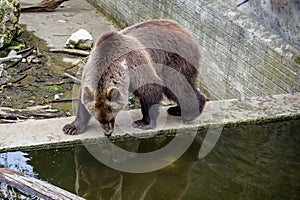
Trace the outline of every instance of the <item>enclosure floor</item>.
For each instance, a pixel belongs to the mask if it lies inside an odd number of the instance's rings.
[[[19,23],[26,26],[26,31],[32,31],[38,37],[45,40],[51,48],[63,48],[66,42],[70,35],[80,29],[84,29],[88,31],[93,37],[94,41],[102,34],[108,31],[115,30],[114,24],[105,17],[93,6],[85,0],[74,0],[70,1],[65,2],[53,12],[39,12],[21,13]],[[20,0],[21,5],[25,5],[32,4],[40,2],[40,0]]]
[[[273,119],[283,119],[286,117],[299,117],[300,113],[300,93],[294,94],[285,94],[263,97],[252,98],[241,100],[233,100],[213,101],[207,102],[204,112],[194,121],[183,124],[180,117],[167,116],[166,107],[161,107],[157,128],[145,131],[135,128],[131,125],[133,121],[141,118],[141,114],[140,110],[121,111],[116,120],[116,131],[112,134],[116,137],[128,135],[139,137],[144,137],[155,134],[179,130],[205,127],[206,128],[212,125],[240,124],[242,122],[257,122],[270,121]],[[67,123],[73,122],[74,117],[68,117],[66,118],[59,118],[43,120],[33,120],[11,124],[6,124],[0,125],[0,151],[16,149],[26,149],[34,147],[43,147],[61,145],[72,144],[84,141],[105,138],[98,122],[93,119],[89,122],[88,129],[82,134],[73,136],[71,135],[65,135],[62,131],[62,127]]]
[[[156,129],[145,131],[132,127],[132,121],[142,118],[140,110],[121,111],[116,120],[116,129],[113,135],[122,137],[128,134],[137,137],[145,137],[159,133],[167,132],[185,129],[192,129],[207,128],[218,123],[218,126],[233,124],[238,124],[241,122],[259,122],[263,120],[276,119],[296,116],[300,117],[300,93],[294,94],[286,94],[239,100],[231,100],[213,101],[207,102],[206,106],[200,117],[193,121],[188,123],[183,123],[180,117],[176,117],[168,116],[166,111],[167,107],[161,107]],[[90,31],[95,39],[102,33],[114,29],[111,23],[107,21],[104,17],[99,18],[101,15],[95,8],[84,0],[65,1],[63,8],[58,8],[55,12],[41,13],[22,13],[20,19],[20,23],[26,25],[26,30],[33,31],[35,35],[47,41],[50,47],[62,48],[70,34],[82,28]],[[0,151],[27,149],[30,148],[72,144],[88,140],[93,140],[99,138],[105,138],[98,122],[92,119],[85,133],[73,136],[65,135],[62,131],[62,127],[67,123],[73,122],[74,117],[68,117],[43,120],[32,120],[11,124],[4,124],[0,125]],[[39,0],[32,1],[26,0],[21,0],[21,3],[30,3],[39,2]]]

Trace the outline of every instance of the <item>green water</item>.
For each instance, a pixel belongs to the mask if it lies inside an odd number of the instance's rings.
[[[198,159],[198,153],[204,137],[204,132],[199,134],[186,153],[175,162],[167,167],[150,173],[135,174],[120,172],[105,166],[91,156],[84,146],[60,149],[46,150],[39,150],[27,152],[10,152],[0,154],[0,167],[5,167],[15,169],[40,179],[45,180],[55,185],[89,199],[162,199],[166,200],[171,199],[196,200],[201,199],[226,199],[230,200],[239,199],[268,199],[272,200],[281,199],[300,199],[300,120],[296,120],[255,126],[246,126],[235,128],[228,128],[224,129],[217,144],[209,154],[204,159]],[[138,146],[139,152],[148,152],[154,148],[168,143],[171,138],[160,138],[141,141],[124,141],[117,145]],[[37,199],[22,195],[6,185],[1,184],[0,199]]]

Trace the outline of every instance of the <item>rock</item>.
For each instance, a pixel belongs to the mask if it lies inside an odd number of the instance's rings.
[[[5,84],[8,80],[7,74],[6,70],[5,70],[3,65],[1,63],[0,65],[0,85],[1,85]]]
[[[17,36],[15,35],[19,35],[20,31],[22,30],[18,24],[20,13],[20,5],[19,1],[13,0],[0,0],[0,48],[4,47],[6,45],[10,44],[11,40]]]
[[[17,54],[18,53],[14,50],[11,50],[7,56],[9,57],[12,56],[16,56]]]
[[[87,31],[83,29],[81,29],[71,35],[71,37],[67,40],[66,45],[67,48],[79,49],[86,50],[91,50],[93,43],[93,39],[90,33]]]
[[[27,59],[26,57],[27,63],[31,63],[36,64],[41,63],[41,59],[35,55],[31,55],[27,57]]]

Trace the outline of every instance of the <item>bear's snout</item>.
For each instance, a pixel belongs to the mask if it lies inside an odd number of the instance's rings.
[[[100,124],[105,136],[110,137],[114,130],[114,124],[115,120],[113,118],[111,121],[105,122],[100,122]]]

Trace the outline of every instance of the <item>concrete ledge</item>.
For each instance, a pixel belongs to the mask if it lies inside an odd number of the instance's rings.
[[[284,120],[288,118],[300,118],[300,93],[294,94],[286,94],[240,100],[232,100],[214,101],[208,102],[202,115],[191,123],[182,123],[179,117],[174,117],[166,115],[166,107],[161,107],[160,112],[160,116],[158,120],[158,125],[154,130],[145,131],[131,127],[132,121],[141,118],[140,110],[122,111],[118,116],[116,120],[117,127],[113,137],[124,138],[127,134],[138,137],[147,137],[152,136],[158,133],[161,134],[182,129],[201,129],[206,128],[210,125],[218,124],[231,125],[238,125],[241,123],[262,123],[275,120]],[[33,120],[12,124],[4,124],[0,125],[0,152],[15,150],[22,150],[34,148],[47,148],[81,143],[83,141],[92,141],[98,139],[104,139],[105,137],[97,121],[91,120],[87,130],[84,134],[73,136],[63,134],[61,130],[65,123],[70,123],[75,117],[69,117],[67,118],[62,118],[42,120]]]

